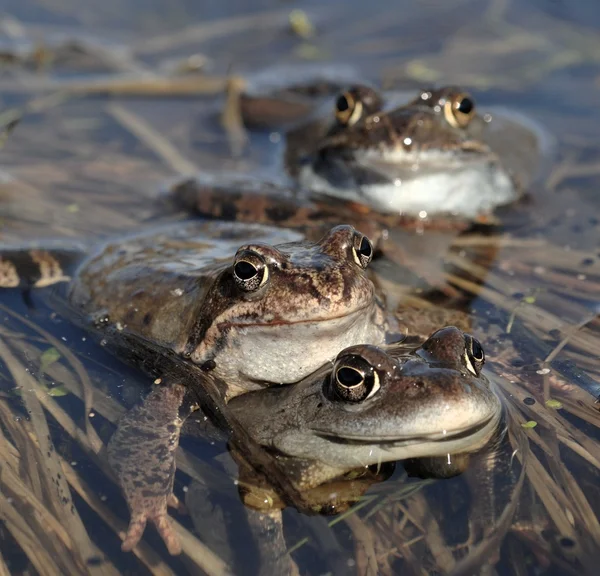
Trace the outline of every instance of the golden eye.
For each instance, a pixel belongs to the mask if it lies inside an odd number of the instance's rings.
[[[468,334],[465,334],[465,347],[464,358],[467,369],[476,376],[479,376],[485,362],[485,353],[479,341]]]
[[[444,115],[448,123],[455,128],[463,128],[467,126],[475,114],[475,104],[471,96],[465,93],[460,93],[449,98],[444,105]]]
[[[352,355],[341,359],[335,367],[332,376],[332,383],[336,397],[347,402],[361,402],[373,396],[380,388],[380,382],[378,373],[366,360],[359,356]]]
[[[233,266],[233,277],[236,284],[243,292],[253,292],[265,284],[269,278],[269,270],[262,257],[257,253],[246,251],[236,256]]]
[[[361,101],[355,98],[355,97],[352,93],[348,91],[339,96],[336,102],[335,111],[336,118],[341,125],[352,126],[361,118],[363,111],[363,106]]]

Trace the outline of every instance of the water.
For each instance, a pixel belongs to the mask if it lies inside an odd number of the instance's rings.
[[[460,305],[467,306],[484,324],[482,335],[492,369],[508,376],[503,385],[515,456],[499,458],[510,467],[492,475],[493,491],[476,491],[492,458],[481,454],[462,476],[433,482],[407,476],[400,464],[388,481],[373,484],[354,515],[312,516],[285,510],[286,540],[302,573],[448,573],[453,562],[492,557],[500,538],[499,574],[593,574],[600,551],[599,416],[590,395],[598,381],[600,258],[598,121],[600,8],[591,2],[430,1],[399,6],[389,2],[364,3],[210,2],[46,2],[8,2],[4,4],[1,47],[25,55],[39,42],[55,47],[68,38],[89,43],[91,56],[65,55],[37,72],[29,64],[0,66],[0,111],[23,106],[46,81],[90,78],[98,73],[166,71],[191,54],[203,54],[210,74],[251,73],[267,66],[306,62],[353,65],[364,78],[402,90],[444,83],[467,85],[482,107],[501,106],[542,126],[553,144],[526,204],[505,211],[505,225],[513,240],[485,249],[463,237],[441,259],[452,265]],[[5,470],[16,469],[27,493],[18,493],[16,480],[3,473],[0,550],[10,573],[197,573],[203,562],[198,544],[188,540],[183,557],[171,558],[153,528],[146,529],[142,558],[120,551],[117,533],[128,519],[123,498],[110,478],[105,460],[94,455],[95,436],[89,431],[78,439],[69,419],[83,431],[86,408],[101,445],[107,443],[122,412],[140,400],[152,379],[116,360],[99,341],[53,312],[46,290],[25,297],[12,291],[0,293],[0,303],[56,337],[56,343],[3,310],[0,337],[40,387],[55,452],[75,470],[66,478],[89,541],[44,487],[56,477],[44,472],[42,455],[26,439],[34,436],[32,409],[17,392],[6,362],[2,366],[2,432],[16,448],[5,453]],[[91,240],[130,231],[161,217],[153,198],[181,172],[209,167],[257,174],[272,171],[282,149],[263,137],[241,158],[230,158],[230,144],[217,125],[223,97],[122,98],[99,96],[69,99],[25,116],[0,150],[0,241],[13,243],[40,238]],[[226,518],[235,527],[244,524],[244,511],[233,482],[237,470],[220,435],[188,426],[174,492],[183,500],[192,481],[208,484],[217,511],[204,532],[187,514],[174,514],[174,518],[243,574],[258,562],[248,527],[233,535],[232,547],[209,539]],[[496,514],[491,536],[468,530],[493,507],[499,513],[510,508],[515,493],[522,504],[512,528]],[[318,32],[315,38],[302,40],[288,30],[287,15],[296,6],[306,9]],[[170,142],[177,154],[167,154],[139,134],[127,113],[134,113]],[[522,342],[521,356],[508,372],[492,365],[502,357],[502,340],[510,337]],[[551,373],[560,368],[573,386],[560,390],[551,388],[541,363],[560,344]],[[67,529],[67,541],[31,515],[34,498]],[[73,351],[91,381],[86,389],[76,360],[66,358],[64,349]],[[99,46],[119,51],[119,61],[100,52]],[[85,390],[94,389],[92,407],[84,405]],[[526,462],[528,478],[521,488],[521,462]],[[381,269],[384,285],[397,271]],[[482,275],[468,264],[474,260],[486,268]],[[27,549],[23,533],[31,534],[35,547]],[[561,401],[561,408],[544,405],[548,399]]]

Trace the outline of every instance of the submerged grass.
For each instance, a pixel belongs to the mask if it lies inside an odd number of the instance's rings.
[[[20,337],[14,338],[3,326],[0,330],[0,358],[11,374],[17,386],[26,416],[18,415],[6,400],[0,400],[0,420],[6,433],[0,439],[3,493],[10,495],[10,501],[2,501],[0,512],[13,537],[21,547],[22,552],[40,574],[118,574],[119,570],[98,546],[105,546],[104,542],[95,544],[91,541],[71,499],[72,489],[85,503],[118,537],[123,537],[128,518],[117,516],[86,482],[78,468],[69,464],[55,447],[52,438],[63,436],[69,438],[83,449],[93,465],[112,482],[112,474],[104,457],[104,445],[89,422],[88,415],[95,411],[114,424],[125,410],[118,403],[90,386],[90,378],[84,366],[64,344],[28,320],[0,305],[1,312],[13,318],[12,333]],[[59,404],[32,375],[49,344],[55,346],[64,361],[56,362],[46,367],[48,374],[62,382],[72,395],[79,397],[85,411],[83,420],[89,423],[86,431],[82,430]],[[181,525],[175,522],[186,554],[197,569],[216,576],[230,573],[226,565]],[[152,574],[174,574],[172,570],[149,545],[142,543],[133,552]],[[19,324],[45,338],[41,346],[16,332]],[[214,470],[208,477],[201,472],[208,466],[191,464],[196,476],[206,482],[215,477]],[[52,433],[47,423],[46,414],[50,415],[55,423]]]

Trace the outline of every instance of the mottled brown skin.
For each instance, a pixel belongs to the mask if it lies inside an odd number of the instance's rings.
[[[362,236],[351,227],[341,226],[334,229],[317,243],[293,242],[272,247],[262,243],[252,243],[240,246],[234,259],[201,262],[195,268],[193,258],[201,258],[202,243],[152,234],[109,245],[81,267],[71,286],[70,299],[75,306],[91,316],[98,324],[115,326],[124,332],[160,345],[212,371],[227,382],[227,399],[247,390],[261,387],[263,382],[290,383],[305,376],[333,357],[348,340],[384,342],[385,324],[382,311],[375,298],[373,286],[353,257],[353,242]],[[234,280],[232,266],[248,252],[268,263],[268,280],[264,286],[248,293],[241,290]],[[295,346],[304,346],[307,353],[304,364],[286,365],[295,355]],[[266,355],[261,364],[260,354]],[[271,332],[279,338],[270,338]]]
[[[181,546],[168,518],[167,506],[181,507],[173,492],[176,465],[175,454],[179,441],[179,434],[184,418],[172,416],[178,413],[186,392],[184,386],[175,386],[169,389],[169,395],[164,394],[165,388],[156,388],[146,399],[143,405],[137,406],[123,416],[115,433],[110,440],[108,452],[109,462],[119,480],[131,512],[129,527],[122,544],[122,550],[131,551],[142,537],[147,521],[153,522],[171,554],[180,554]],[[147,462],[152,461],[152,468],[132,466],[131,463]]]

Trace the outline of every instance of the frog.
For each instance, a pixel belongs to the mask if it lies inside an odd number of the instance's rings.
[[[66,296],[71,306],[101,330],[113,327],[166,349],[232,383],[228,390],[228,396],[260,387],[262,381],[283,384],[297,381],[333,358],[338,351],[353,342],[385,342],[385,320],[372,283],[364,273],[372,257],[372,245],[367,237],[350,226],[335,227],[317,243],[304,242],[299,235],[251,225],[233,227],[226,223],[193,223],[169,225],[107,242],[76,267],[76,254],[69,253],[71,270],[61,270],[60,261],[65,261],[65,252],[14,251],[13,262],[20,256],[21,280],[42,286],[71,279]],[[9,251],[3,251],[2,262],[5,272],[4,285],[18,285],[19,279]],[[277,235],[296,241],[271,245],[252,239]],[[264,351],[268,351],[269,362],[264,362]],[[229,256],[237,245],[234,257]]]
[[[348,498],[354,501],[375,481],[382,481],[380,476],[363,478],[369,466],[400,460],[471,453],[482,449],[497,432],[502,412],[499,397],[482,372],[486,357],[479,341],[455,327],[446,327],[435,332],[420,346],[407,348],[403,346],[388,350],[370,345],[356,345],[341,351],[333,363],[292,386],[272,387],[238,396],[226,406],[254,440],[277,455],[278,465],[282,466],[295,488],[305,496],[301,510],[311,513],[323,510],[341,512],[348,503],[339,497],[346,482],[351,479]],[[181,406],[189,414],[199,407],[194,400],[194,389],[176,384],[152,391],[152,402],[139,405],[138,423],[151,414],[154,430],[173,425],[167,413],[175,413],[181,419]],[[243,471],[239,482],[243,501],[254,509],[269,514],[274,503],[285,506],[287,496],[271,492],[264,483],[255,488],[248,478],[249,467],[241,453],[233,452]],[[159,492],[163,487],[154,474],[165,462],[155,462],[155,451],[146,449],[142,454],[121,461],[120,474],[145,485],[150,492]],[[148,428],[145,424],[140,428],[131,425],[117,431],[115,444],[110,448],[116,458],[121,447],[135,445],[135,434],[147,439]],[[170,410],[161,412],[162,420],[157,421],[154,405],[171,406]]]
[[[387,110],[383,106],[374,111],[373,102],[356,86],[339,96],[336,102],[336,121],[316,147],[314,154],[298,171],[298,180],[301,186],[319,193],[369,205],[379,212],[405,214],[411,216],[449,214],[472,220],[492,212],[493,208],[516,201],[522,193],[501,163],[499,157],[485,141],[486,121],[476,113],[475,99],[461,87],[448,86],[437,89],[425,89],[407,104]]]
[[[295,218],[292,204],[276,209],[278,201],[296,202],[298,210],[324,212],[334,220],[342,200],[346,207],[367,215],[365,219],[382,219],[380,228],[407,227],[455,227],[462,230],[470,223],[491,221],[494,208],[519,200],[535,172],[544,134],[534,132],[530,126],[496,115],[478,114],[474,97],[461,87],[449,86],[421,90],[407,102],[392,94],[388,97],[369,85],[355,83],[344,89],[335,98],[333,113],[323,114],[320,108],[288,126],[277,114],[270,124],[263,118],[271,109],[281,112],[272,100],[280,96],[285,103],[290,99],[288,91],[275,90],[273,94],[253,93],[242,100],[242,117],[247,125],[254,125],[255,114],[272,130],[280,123],[288,141],[283,168],[290,177],[277,183],[263,181],[266,199],[273,197],[273,214]],[[187,179],[171,186],[169,193],[177,205],[209,215],[207,196],[212,185],[218,189],[218,198],[212,199],[213,211],[231,212],[241,192],[260,197],[260,186],[256,181],[246,188],[243,178],[204,174],[195,179]],[[243,217],[243,210],[238,210],[235,217]],[[227,189],[233,189],[233,195],[228,198]],[[190,189],[198,188],[194,196]]]
[[[501,413],[501,401],[482,371],[486,355],[478,340],[452,325],[436,331],[410,354],[401,349],[401,355],[372,345],[357,345],[346,348],[337,355],[332,367],[313,375],[291,387],[273,387],[241,396],[229,402],[229,409],[260,444],[283,455],[319,463],[318,472],[304,473],[297,483],[301,489],[311,488],[354,468],[378,463],[475,451],[485,445],[497,427]]]

